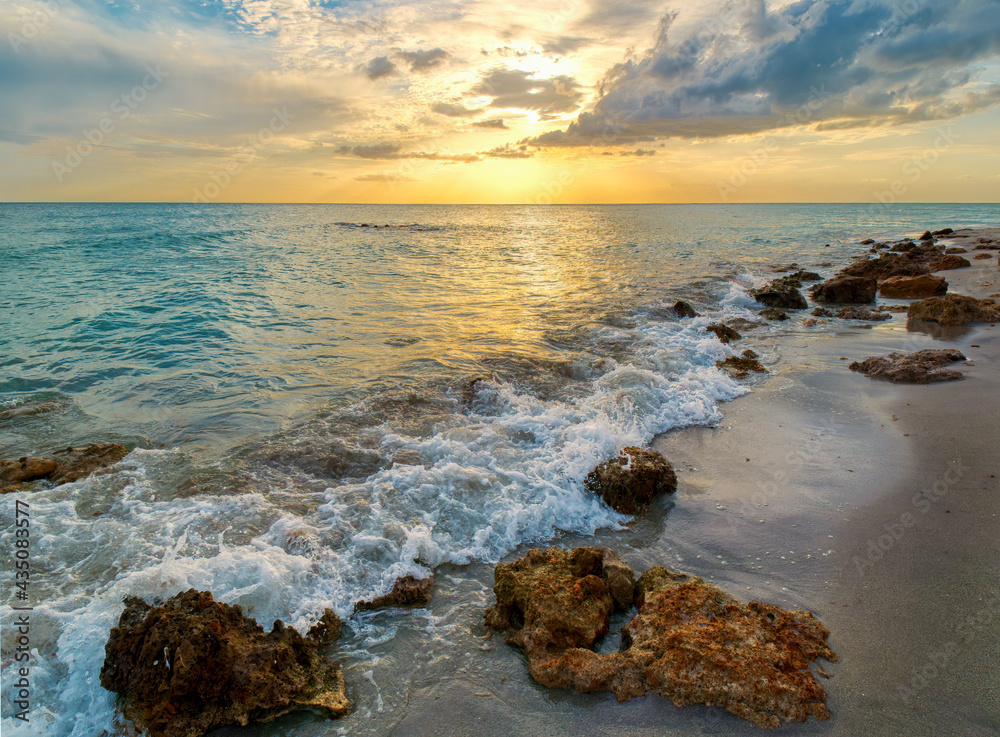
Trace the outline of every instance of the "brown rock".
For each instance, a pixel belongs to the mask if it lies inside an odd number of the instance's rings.
[[[861,245],[871,245],[876,244],[874,240],[870,238],[869,238],[860,242]]]
[[[891,247],[890,251],[894,253],[902,253],[911,252],[917,249],[917,245],[913,241],[907,240],[894,245]]]
[[[806,309],[808,305],[803,295],[799,292],[797,287],[801,286],[801,282],[789,277],[773,281],[763,288],[749,290],[749,294],[758,302],[769,307],[789,309]]]
[[[716,365],[719,369],[727,372],[734,378],[742,378],[748,375],[752,371],[766,374],[767,370],[756,358],[744,357],[730,356],[723,360],[717,361]]]
[[[487,612],[487,624],[496,629],[519,629],[507,641],[526,650],[531,677],[543,685],[586,692],[609,690],[621,701],[653,691],[681,706],[699,703],[719,706],[762,727],[778,727],[782,720],[828,719],[824,693],[810,667],[818,658],[837,659],[826,643],[829,633],[811,613],[785,610],[755,601],[745,605],[701,579],[654,566],[635,584],[637,615],[622,631],[623,650],[601,655],[592,651],[595,640],[608,630],[611,608],[596,566],[573,566],[573,558],[582,550],[588,560],[595,557],[591,548],[571,552],[534,550],[518,562],[497,567],[497,605]]]
[[[933,272],[945,270],[950,270],[967,267],[971,266],[971,262],[961,256],[955,255],[943,255],[928,262],[928,268]]]
[[[673,310],[679,318],[689,318],[698,317],[699,315],[690,304],[682,300],[678,300],[673,306]]]
[[[717,323],[706,326],[706,331],[715,333],[716,335],[722,343],[727,344],[733,340],[740,340],[742,336],[734,329],[722,324]]]
[[[760,355],[751,349],[745,349],[741,355],[746,358],[753,359],[757,359]]]
[[[942,297],[932,297],[919,302],[910,303],[907,318],[935,322],[945,326],[958,326],[974,321],[993,322],[1000,320],[1000,306],[992,299],[978,299],[963,295],[949,294]]]
[[[924,241],[934,240],[933,239],[933,235],[930,231],[926,231],[920,236],[919,240]]]
[[[929,269],[919,254],[915,253],[898,254],[886,253],[877,258],[860,260],[841,270],[840,275],[873,278],[879,281],[895,276],[914,276],[929,273]]]
[[[1000,250],[1000,244],[992,244],[988,241],[982,241],[981,239],[980,243],[986,243],[986,245],[978,245],[974,247],[974,250]]]
[[[989,253],[983,253],[975,256],[974,257],[975,260],[985,260],[992,259],[993,255]]]
[[[600,495],[611,508],[624,514],[634,515],[643,513],[655,495],[675,492],[676,488],[676,475],[670,463],[660,453],[635,447],[625,447],[618,456],[598,465],[587,477],[584,487],[589,491]]]
[[[936,236],[950,235],[954,233],[954,230],[950,228],[945,228],[940,230],[934,231],[932,234]]]
[[[873,357],[849,365],[849,369],[870,377],[898,383],[911,383],[924,384],[962,379],[962,373],[942,368],[952,362],[966,360],[965,356],[957,350],[946,350],[924,350],[909,354],[889,353],[887,357]]]
[[[877,322],[891,319],[891,315],[879,311],[867,306],[857,307],[841,307],[837,312],[835,316],[841,319],[858,320]]]
[[[959,247],[949,247],[943,252],[947,255],[958,254],[963,254],[968,252],[967,249]]]
[[[214,601],[211,593],[192,590],[175,595],[161,605],[152,606],[135,597],[128,597],[118,625],[111,630],[100,678],[103,687],[119,695],[119,703],[126,717],[138,723],[154,737],[197,737],[216,727],[268,721],[300,708],[320,709],[335,718],[349,709],[342,670],[318,655],[320,640],[339,632],[339,621],[330,610],[306,638],[277,620],[269,634],[253,620],[244,616],[240,607]]]
[[[0,461],[0,493],[7,493],[18,490],[20,484],[40,480],[47,480],[57,485],[76,481],[90,475],[100,469],[121,461],[127,454],[127,450],[120,443],[104,444],[90,444],[83,448],[70,447],[54,453],[55,458],[33,457],[23,457],[17,461]]]
[[[391,592],[370,601],[360,601],[355,606],[355,611],[363,611],[397,607],[407,607],[424,606],[430,602],[433,582],[433,576],[422,579],[416,579],[412,574],[396,579]]]
[[[836,276],[814,287],[811,293],[814,300],[829,303],[871,303],[875,301],[877,285],[876,280],[870,277]]]
[[[791,274],[789,278],[800,281],[822,281],[822,276],[815,272],[800,270]]]
[[[948,284],[944,278],[928,274],[910,277],[903,276],[886,279],[879,284],[879,292],[883,297],[898,299],[910,299],[926,297],[947,292]]]
[[[789,319],[787,314],[782,309],[771,307],[758,311],[758,315],[772,321],[781,321]]]

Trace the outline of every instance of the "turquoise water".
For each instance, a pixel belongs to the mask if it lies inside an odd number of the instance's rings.
[[[625,520],[582,491],[586,472],[627,444],[646,444],[658,432],[721,421],[726,402],[753,387],[721,375],[714,362],[733,351],[704,330],[718,318],[755,316],[746,291],[775,264],[795,261],[828,274],[857,252],[860,238],[1000,223],[998,205],[814,205],[636,206],[30,205],[0,204],[0,458],[43,453],[74,443],[119,441],[134,449],[114,472],[66,486],[32,491],[36,674],[39,709],[51,713],[41,734],[113,734],[113,701],[95,679],[108,631],[118,618],[123,595],[168,596],[190,586],[206,588],[266,623],[276,618],[304,628],[328,605],[350,618],[354,601],[386,592],[397,576],[492,563],[520,545],[618,528]],[[358,652],[395,638],[393,627],[352,616],[348,637]],[[670,308],[681,297],[705,316],[679,322]],[[5,577],[1,626],[8,629],[12,593]],[[0,542],[7,549],[14,530],[7,514]],[[477,589],[466,603],[481,605],[489,593]],[[359,670],[376,667],[358,655]]]

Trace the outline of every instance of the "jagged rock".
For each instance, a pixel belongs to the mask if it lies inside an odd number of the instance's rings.
[[[498,603],[486,612],[486,624],[496,630],[514,630],[507,642],[525,649],[531,676],[542,685],[586,692],[609,690],[622,701],[653,691],[681,706],[699,703],[717,705],[762,727],[778,727],[782,720],[829,719],[824,693],[810,666],[821,657],[833,662],[838,658],[826,644],[829,633],[810,612],[784,610],[758,601],[746,605],[700,579],[654,565],[634,586],[637,615],[622,630],[623,650],[601,655],[592,650],[597,639],[608,632],[613,605],[604,574],[607,569],[598,550],[583,548],[570,552],[557,549],[532,550],[521,560],[497,566],[495,591]]]
[[[734,378],[742,378],[748,375],[752,371],[766,374],[767,370],[756,358],[744,357],[730,356],[723,360],[717,361],[716,365],[719,369],[727,372]]]
[[[967,267],[971,266],[971,262],[961,256],[955,255],[942,255],[936,258],[927,262],[927,266],[931,272],[946,270],[950,270]]]
[[[658,452],[631,446],[623,449],[619,455],[599,465],[586,478],[585,487],[588,491],[601,495],[609,506],[620,513],[632,515],[642,514],[655,495],[673,493],[676,489],[677,482],[675,473],[670,463]]]
[[[948,284],[944,278],[928,274],[912,277],[892,277],[883,281],[879,285],[879,292],[883,297],[898,299],[910,299],[926,297],[947,292]]]
[[[18,490],[20,484],[45,479],[56,485],[60,485],[82,479],[100,469],[121,461],[127,454],[125,447],[116,443],[109,444],[89,444],[83,448],[69,447],[54,453],[52,458],[30,457],[23,457],[16,461],[0,461],[0,493],[7,493]]]
[[[849,369],[871,377],[898,383],[913,383],[922,384],[962,379],[962,373],[942,368],[953,362],[966,360],[965,356],[957,350],[947,349],[945,350],[924,350],[909,354],[890,353],[885,357],[872,357],[860,362],[850,363]]]
[[[781,321],[789,319],[787,313],[778,308],[770,307],[758,312],[758,315],[772,321]]]
[[[922,301],[911,303],[908,310],[908,318],[912,319],[936,322],[944,326],[958,326],[977,321],[994,322],[1000,320],[1000,306],[992,299],[978,299],[963,295],[949,294],[942,297],[932,297]]]
[[[722,324],[717,323],[706,326],[706,332],[714,332],[718,338],[722,343],[727,344],[731,341],[741,339],[741,334],[732,328]]]
[[[752,289],[748,292],[756,301],[769,307],[789,309],[804,309],[808,306],[804,297],[796,288],[802,285],[800,281],[786,277],[786,278],[772,281],[765,287],[758,289]]]
[[[924,241],[934,240],[933,239],[933,235],[930,231],[926,231],[920,236],[919,240]]]
[[[197,737],[216,727],[268,721],[300,708],[318,709],[335,718],[349,710],[342,670],[319,655],[319,647],[339,634],[339,619],[329,609],[306,638],[277,620],[269,634],[237,606],[214,601],[211,593],[192,589],[175,595],[162,604],[153,606],[129,596],[117,627],[111,630],[100,678],[102,687],[118,694],[124,715],[157,737]]]
[[[673,310],[679,318],[691,318],[700,316],[689,303],[679,299],[673,306]]]
[[[878,311],[866,306],[862,307],[855,307],[842,307],[837,311],[836,316],[841,319],[870,321],[875,322],[891,319],[891,315]]]
[[[876,279],[868,277],[837,276],[813,287],[811,293],[814,300],[829,303],[871,303],[875,301],[877,286]]]
[[[953,234],[954,230],[950,228],[943,228],[945,229],[938,230],[933,232],[932,235],[936,236],[949,235]]]
[[[959,247],[949,247],[943,252],[947,255],[958,254],[963,254],[968,252],[967,249]]]
[[[354,611],[364,611],[398,607],[409,607],[424,606],[430,602],[433,582],[433,576],[422,579],[416,579],[412,574],[396,579],[391,592],[370,601],[361,601],[356,603]]]

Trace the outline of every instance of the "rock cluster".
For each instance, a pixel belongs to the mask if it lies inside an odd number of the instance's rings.
[[[100,678],[101,686],[118,694],[123,713],[155,737],[198,737],[217,727],[267,721],[301,708],[314,708],[336,718],[349,710],[342,670],[319,655],[320,646],[335,641],[340,635],[340,620],[329,609],[305,637],[278,620],[269,634],[237,606],[216,602],[210,593],[193,590],[176,594],[161,605],[150,605],[135,597],[128,597],[118,625],[111,630]]]
[[[600,495],[611,508],[621,513],[631,515],[642,514],[656,495],[674,493],[677,485],[676,475],[670,463],[658,452],[631,446],[623,449],[619,455],[601,464],[586,477],[585,488],[589,491]]]
[[[116,443],[109,444],[89,444],[83,448],[68,447],[64,450],[56,451],[52,457],[23,457],[15,461],[0,461],[0,494],[17,491],[21,484],[41,480],[46,480],[56,485],[64,484],[82,479],[100,469],[121,461],[127,454],[126,447]]]
[[[854,362],[849,365],[849,369],[870,377],[897,383],[906,383],[925,384],[963,379],[961,372],[943,368],[951,363],[967,359],[962,353],[953,349],[936,350],[936,349],[918,351],[910,354],[890,353],[885,357],[872,357],[860,362]]]
[[[810,612],[788,611],[756,601],[746,605],[699,578],[654,566],[632,586],[633,572],[608,549],[580,548],[570,551],[554,548],[531,551],[518,561],[497,565],[494,591],[498,602],[485,613],[486,624],[494,630],[509,631],[508,643],[525,649],[531,676],[542,685],[586,692],[605,690],[613,692],[620,702],[653,691],[681,706],[700,703],[719,706],[762,727],[776,727],[784,720],[826,719],[825,693],[810,668],[819,657],[834,662],[837,657],[827,645],[828,632]],[[623,650],[600,655],[592,648],[608,631],[613,610],[628,610],[633,604],[639,612],[622,630]]]

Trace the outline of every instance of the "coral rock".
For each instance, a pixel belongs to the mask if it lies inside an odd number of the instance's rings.
[[[618,456],[598,465],[587,477],[585,484],[587,490],[601,495],[609,506],[618,512],[631,515],[642,514],[655,495],[673,493],[676,489],[677,482],[675,473],[671,465],[660,453],[635,447],[625,447]]]
[[[118,694],[125,716],[148,730],[153,737],[197,737],[216,727],[267,721],[301,708],[316,708],[336,718],[349,710],[342,670],[318,655],[319,646],[339,632],[339,621],[329,609],[307,638],[277,620],[268,634],[253,620],[244,616],[239,606],[216,602],[210,593],[191,590],[173,596],[162,605],[152,606],[135,597],[128,597],[118,625],[111,630],[100,678],[103,687]]]
[[[945,293],[948,289],[948,283],[944,278],[927,274],[910,277],[902,276],[889,278],[879,283],[879,292],[883,297],[897,299],[907,299],[922,298]]]
[[[573,550],[531,550],[523,559],[496,567],[496,605],[486,612],[487,625],[498,630],[516,630],[507,641],[526,650],[531,677],[543,685],[586,692],[609,690],[621,701],[653,691],[681,706],[698,703],[719,706],[762,727],[776,727],[784,720],[828,719],[824,690],[815,679],[811,666],[819,657],[836,662],[836,656],[827,645],[828,632],[810,612],[786,611],[757,601],[745,605],[701,579],[654,566],[634,586],[637,614],[622,631],[623,650],[601,655],[592,651],[596,640],[608,631],[612,608],[605,577],[607,552],[584,548]]]
[[[944,350],[924,350],[909,354],[890,353],[885,357],[874,357],[850,364],[849,369],[870,377],[898,383],[911,383],[922,384],[958,380],[962,378],[961,372],[942,368],[953,362],[966,360],[965,356],[957,350],[948,349]]]
[[[412,574],[396,579],[391,592],[370,601],[360,601],[355,606],[355,611],[373,610],[396,607],[407,607],[424,606],[430,602],[433,582],[433,576],[422,579],[416,579]]]
[[[975,321],[994,322],[1000,319],[1000,306],[992,299],[978,299],[963,295],[949,294],[942,297],[934,297],[918,302],[911,303],[908,310],[908,318],[912,319],[936,322],[944,326],[958,326]]]

